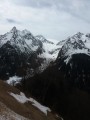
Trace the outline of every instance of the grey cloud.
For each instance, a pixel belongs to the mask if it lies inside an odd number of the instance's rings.
[[[13,19],[7,18],[6,21],[12,24],[14,23],[15,24],[20,24],[20,22]]]
[[[77,19],[81,19],[87,22],[89,22],[90,18],[89,15],[90,17],[90,11],[89,13],[90,9],[90,1],[88,0],[13,0],[13,4],[14,3],[18,5],[31,7],[38,8],[48,8],[52,7],[54,10],[56,7],[56,10],[61,11],[61,10],[66,12],[72,15],[73,16],[79,18]]]
[[[84,3],[84,4],[88,3],[86,4],[90,3],[90,1],[88,0],[15,0],[11,1],[14,2],[16,4],[25,6],[38,7],[48,7],[52,6],[61,7],[59,5],[61,4],[62,5],[66,8],[67,8],[71,7],[72,3],[75,3],[75,1],[80,1],[77,3],[82,3],[80,4]],[[74,7],[75,7],[75,6],[74,5]]]
[[[48,8],[46,7],[51,7],[55,6],[57,9],[58,5],[60,7],[59,5],[65,5],[66,4],[67,5],[68,4],[68,0],[12,0],[14,1],[10,1],[13,2],[15,4],[23,6],[27,6],[30,7],[28,6],[32,7],[41,8],[46,8],[44,7]]]
[[[72,15],[72,16],[78,18],[76,19],[80,19],[88,23],[90,23],[90,11],[89,13],[90,9],[90,1],[88,0],[62,0],[64,1],[61,0],[61,3],[62,7],[60,7],[60,4],[56,5],[56,9],[57,7],[58,11],[62,11],[61,10],[66,12]]]
[[[34,0],[23,0],[21,1],[17,0],[13,0],[14,3],[18,5],[27,6],[39,8],[48,7],[52,6],[53,5],[49,2],[44,1],[46,0],[36,0],[38,1]]]

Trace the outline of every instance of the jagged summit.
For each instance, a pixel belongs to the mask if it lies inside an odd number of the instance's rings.
[[[33,33],[32,35],[31,33],[29,30],[25,29],[21,31],[19,30],[14,26],[10,31],[10,32],[7,33],[17,34],[22,37],[28,34],[30,36],[31,34],[33,37]]]
[[[11,45],[16,49],[21,50],[21,52],[27,52],[28,53],[32,51],[36,51],[36,50],[40,48],[38,47],[42,47],[42,45],[41,41],[36,39],[28,30],[25,30],[21,31],[16,29],[18,28],[14,27],[10,30],[11,31],[6,33],[6,34],[0,36],[0,47],[2,47],[5,43],[6,45],[8,41],[10,44]]]
[[[11,32],[6,33],[10,35],[11,33],[12,38],[16,39],[15,38],[20,34],[20,32],[15,26],[9,31]]]
[[[72,36],[75,37],[81,38],[82,36],[83,34],[84,36],[84,33],[78,32],[74,35]]]
[[[13,31],[17,31],[17,28],[15,26],[11,29],[12,33]]]

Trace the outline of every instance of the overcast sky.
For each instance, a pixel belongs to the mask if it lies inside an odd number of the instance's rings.
[[[59,40],[65,39],[69,36],[74,34],[80,31],[80,32],[87,33],[89,32],[90,34],[90,0],[0,0],[0,34],[2,34],[8,31],[14,26],[21,30],[26,29],[30,30],[34,35],[41,34],[47,38]]]

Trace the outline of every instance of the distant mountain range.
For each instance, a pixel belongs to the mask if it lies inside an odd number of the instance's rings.
[[[47,39],[41,35],[34,36],[32,33],[27,30],[20,31],[15,27],[13,27],[11,31],[3,35],[0,35],[0,79],[4,80],[8,80],[7,83],[14,85],[20,90],[24,92],[27,96],[31,96],[36,99],[41,103],[49,107],[64,118],[64,120],[90,120],[90,34],[84,34],[79,32],[76,34],[64,40],[60,40],[58,43],[54,43],[54,42]]]
[[[27,30],[20,31],[15,27],[13,27],[10,31],[3,35],[0,35],[0,69],[0,78],[3,79],[8,79],[8,77],[14,76],[14,75],[22,77],[25,76],[25,77],[29,77],[33,75],[38,72],[42,72],[48,66],[50,62],[55,60],[59,51],[59,49],[62,47],[59,45],[57,45],[50,41],[49,41],[41,35],[35,36],[31,35],[33,34]]]

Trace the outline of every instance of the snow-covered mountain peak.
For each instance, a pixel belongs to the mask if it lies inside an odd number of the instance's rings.
[[[18,36],[22,36],[22,37],[28,34],[28,35],[32,35],[30,31],[26,29],[25,29],[21,31],[19,30],[15,27],[14,27],[9,31],[11,32],[7,32],[13,34],[18,34]]]
[[[9,43],[9,44],[17,50],[21,52],[30,53],[31,51],[34,52],[32,51],[37,51],[38,49],[42,49],[42,45],[41,41],[36,39],[31,33],[31,32],[27,30],[22,30],[24,31],[17,30],[16,26],[15,28],[14,26],[10,31],[5,34],[0,36],[0,48],[5,44]]]
[[[16,27],[14,26],[10,31],[10,33],[16,33],[18,31]]]
[[[76,42],[79,43],[80,40],[84,40],[82,39],[84,35],[85,34],[78,32],[77,34],[73,35],[73,36],[68,38],[67,41],[70,41],[72,44]]]
[[[65,63],[67,60],[67,64],[68,62],[71,58],[73,54],[78,54],[82,53],[85,54],[90,55],[90,41],[89,34],[86,34],[86,35],[82,33],[78,32],[77,34],[73,35],[73,36],[68,38],[62,47],[60,51],[57,59],[60,58],[66,58]]]
[[[14,26],[11,30],[12,31],[16,31],[18,29]]]
[[[83,36],[81,35],[85,35],[83,33],[79,32],[77,32],[74,36],[73,34],[73,38],[81,38]]]

